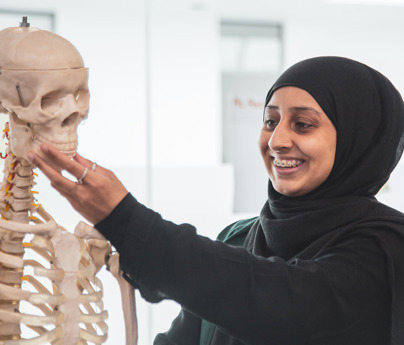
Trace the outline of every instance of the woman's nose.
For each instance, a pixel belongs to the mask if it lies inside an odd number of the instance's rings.
[[[278,151],[287,150],[291,148],[293,144],[292,137],[291,129],[285,124],[281,122],[276,126],[276,127],[272,133],[268,143],[269,148],[273,151]]]

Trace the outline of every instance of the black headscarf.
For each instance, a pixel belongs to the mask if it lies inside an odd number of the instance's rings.
[[[254,254],[266,257],[279,256],[286,260],[292,260],[303,252],[307,258],[328,240],[355,232],[365,232],[377,240],[387,256],[393,301],[392,330],[393,344],[404,344],[404,326],[397,323],[404,320],[404,215],[378,202],[374,196],[386,182],[401,157],[404,146],[404,103],[399,93],[387,78],[370,67],[349,59],[338,57],[318,57],[299,62],[284,72],[269,91],[266,100],[266,105],[276,90],[286,86],[295,86],[308,92],[317,102],[336,128],[337,134],[336,156],[332,171],[326,180],[317,188],[305,195],[297,197],[289,197],[276,192],[270,181],[268,188],[268,200],[263,208],[259,219],[248,234],[245,245]]]
[[[337,131],[337,147],[334,167],[327,181],[319,188],[303,198],[308,199],[323,197],[327,198],[350,195],[361,196],[374,196],[385,183],[401,157],[404,145],[404,110],[403,101],[399,93],[387,78],[370,67],[355,61],[338,57],[319,57],[300,62],[288,69],[275,83],[269,92],[266,99],[267,105],[275,90],[285,86],[295,86],[307,91],[318,103],[334,125]]]

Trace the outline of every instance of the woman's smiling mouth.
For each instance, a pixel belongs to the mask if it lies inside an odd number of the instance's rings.
[[[273,163],[276,167],[281,168],[294,168],[299,166],[305,161],[301,160],[297,160],[295,159],[291,160],[273,158]]]

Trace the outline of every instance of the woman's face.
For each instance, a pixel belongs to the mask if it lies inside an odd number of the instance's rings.
[[[283,87],[275,91],[265,109],[264,123],[259,142],[260,150],[267,170],[274,189],[285,196],[302,196],[313,190],[326,180],[332,169],[335,157],[337,132],[335,128],[314,98],[307,92],[296,87]]]

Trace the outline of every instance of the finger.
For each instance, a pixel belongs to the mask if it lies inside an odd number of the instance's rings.
[[[52,186],[56,189],[62,194],[67,193],[65,192],[70,191],[78,185],[61,175],[61,173],[53,168],[48,164],[39,156],[32,152],[28,153],[30,159],[47,177],[50,181]]]
[[[85,169],[82,165],[71,159],[51,145],[47,143],[41,145],[41,149],[49,160],[53,163],[65,170],[78,179],[83,175]]]
[[[76,153],[73,158],[73,159],[84,167],[86,167],[90,170],[94,163],[90,160],[85,158],[78,153],[76,151]]]
[[[100,175],[104,176],[109,177],[109,170],[104,168],[96,163],[81,156],[80,154],[76,153],[74,157],[72,158],[84,167],[87,167],[89,170],[94,172],[94,171]],[[94,169],[93,167],[94,165]]]

